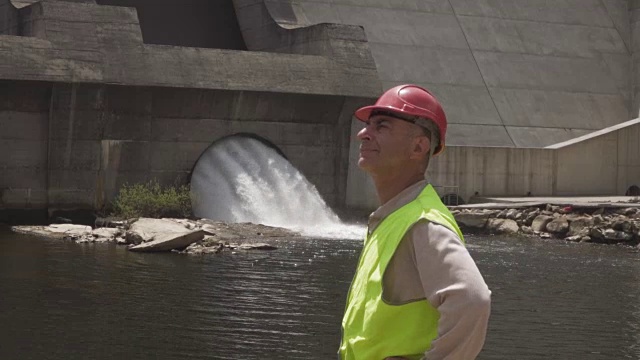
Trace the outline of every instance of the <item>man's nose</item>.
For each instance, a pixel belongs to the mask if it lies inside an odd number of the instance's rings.
[[[362,141],[365,140],[371,140],[371,135],[368,126],[366,126],[358,132],[357,137],[358,139]]]

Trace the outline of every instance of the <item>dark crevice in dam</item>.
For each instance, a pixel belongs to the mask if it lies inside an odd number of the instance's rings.
[[[99,5],[122,6],[136,8],[142,32],[144,43],[151,44],[236,50],[247,50],[240,30],[232,0],[220,1],[194,0],[168,0],[160,2],[155,0],[96,0]]]

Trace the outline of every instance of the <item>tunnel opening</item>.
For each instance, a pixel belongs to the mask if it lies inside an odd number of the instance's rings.
[[[324,237],[361,238],[362,228],[343,224],[322,198],[316,188],[294,165],[290,163],[276,145],[256,134],[242,133],[221,138],[211,144],[201,155],[195,165],[191,174],[190,184],[193,212],[196,217],[235,223],[250,223],[287,228],[311,236]]]
[[[232,0],[213,1],[202,0],[97,0],[98,5],[120,6],[136,8],[141,28],[144,43],[151,44],[235,50],[247,50],[237,19]]]

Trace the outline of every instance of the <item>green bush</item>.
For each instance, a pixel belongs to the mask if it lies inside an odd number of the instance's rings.
[[[156,181],[151,181],[144,184],[138,184],[130,185],[126,184],[122,187],[113,203],[113,212],[111,216],[118,218],[127,219],[141,217],[147,217],[156,218],[167,217],[188,218],[192,216],[191,199],[188,185],[180,185],[163,187]]]

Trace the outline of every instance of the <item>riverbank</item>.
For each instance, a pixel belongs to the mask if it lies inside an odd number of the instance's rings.
[[[217,253],[227,250],[271,250],[276,249],[273,245],[263,242],[270,238],[292,238],[301,237],[300,234],[287,229],[249,223],[228,223],[204,219],[197,220],[185,219],[162,219],[140,218],[130,221],[108,221],[95,228],[88,226],[72,224],[53,224],[46,226],[12,226],[11,231],[18,233],[39,236],[44,238],[65,240],[77,243],[113,243],[127,247],[130,251],[147,252],[155,252],[170,251],[186,254],[204,254]]]
[[[640,242],[640,204],[633,202],[617,203],[592,203],[581,201],[558,205],[529,201],[525,202],[476,204],[464,206],[452,207],[452,213],[463,231],[473,233],[487,233],[518,234],[543,238],[553,238],[576,242],[586,242],[612,244],[623,244],[637,247]]]

